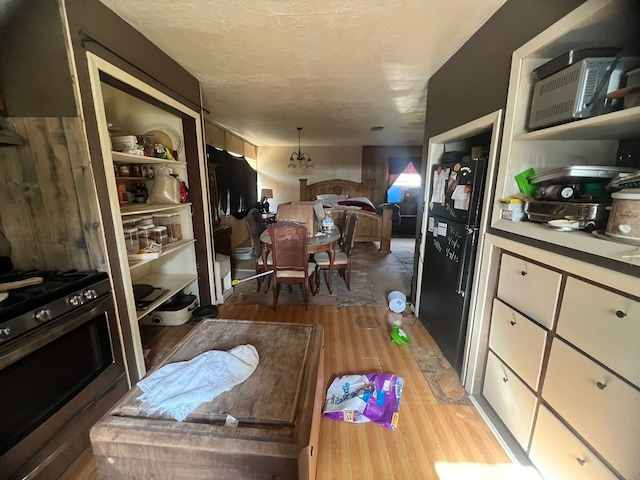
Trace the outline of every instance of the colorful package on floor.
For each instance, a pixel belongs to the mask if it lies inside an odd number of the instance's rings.
[[[365,375],[348,375],[335,379],[328,388],[323,415],[328,418],[341,421],[357,423],[372,422],[394,430],[397,429],[401,396],[404,383],[403,378],[390,374],[367,374]]]

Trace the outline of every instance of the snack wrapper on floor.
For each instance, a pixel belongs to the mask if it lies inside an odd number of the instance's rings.
[[[404,384],[404,380],[396,375],[380,373],[358,375],[348,375],[335,379],[328,388],[323,415],[327,418],[341,421],[357,423],[372,422],[393,430],[397,429],[401,396]]]

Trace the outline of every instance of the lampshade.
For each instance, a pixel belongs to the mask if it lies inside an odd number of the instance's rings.
[[[299,139],[299,147],[298,152],[293,152],[290,157],[288,163],[288,168],[294,168],[297,166],[300,168],[308,168],[313,167],[312,160],[309,154],[301,152],[300,143],[300,133],[303,127],[297,127]],[[297,165],[295,164],[297,160]]]
[[[261,191],[261,198],[273,198],[273,193],[272,189],[268,189],[264,188]]]

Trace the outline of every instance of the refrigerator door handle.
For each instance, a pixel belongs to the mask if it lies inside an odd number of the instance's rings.
[[[464,297],[465,294],[463,286],[466,268],[467,252],[469,243],[472,239],[473,229],[466,227],[468,235],[464,245],[461,257],[462,261],[459,268],[456,292],[460,296]]]

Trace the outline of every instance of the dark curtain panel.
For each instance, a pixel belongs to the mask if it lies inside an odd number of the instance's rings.
[[[389,170],[387,178],[387,189],[393,185],[397,179],[403,172],[407,166],[411,162],[411,158],[407,157],[401,158],[389,158],[388,160]]]
[[[238,218],[244,218],[249,210],[255,207],[258,201],[257,194],[257,172],[248,163],[244,157],[236,157],[223,150],[207,145],[207,161],[217,164],[216,171],[219,208],[227,215],[232,215]]]

